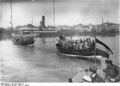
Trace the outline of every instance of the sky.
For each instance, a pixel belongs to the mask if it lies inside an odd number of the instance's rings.
[[[70,26],[80,24],[80,23],[85,24],[100,24],[103,18],[104,21],[114,22],[115,23],[119,23],[119,0],[55,0],[55,25],[68,25]],[[18,25],[25,25],[33,22],[33,25],[39,26],[41,20],[41,16],[45,15],[45,21],[46,25],[54,25],[53,22],[54,21],[53,18],[53,0],[16,0],[12,0],[12,4],[13,12],[12,10],[13,18],[13,23],[14,27]],[[9,1],[11,0],[0,0],[0,27],[9,27],[10,25],[10,15],[11,17],[10,10],[10,5]]]

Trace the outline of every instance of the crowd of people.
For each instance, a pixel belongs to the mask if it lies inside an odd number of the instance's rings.
[[[71,39],[73,38],[66,39],[66,37],[62,36],[60,36],[59,39],[59,43],[58,43],[60,47],[62,47],[66,49],[71,49],[80,50],[84,49],[93,48],[95,43],[94,40],[93,40],[89,38],[82,39],[82,38],[75,40]]]

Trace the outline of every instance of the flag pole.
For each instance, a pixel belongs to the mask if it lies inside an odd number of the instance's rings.
[[[97,63],[96,52],[96,28],[95,30],[95,36],[94,34],[95,42],[95,50],[94,48],[95,54],[95,67],[97,67]],[[102,27],[103,25],[103,17],[102,19]]]
[[[95,53],[95,67],[97,67],[97,63],[96,52],[96,29],[95,31],[95,37],[94,35],[95,41],[95,51],[94,49]]]

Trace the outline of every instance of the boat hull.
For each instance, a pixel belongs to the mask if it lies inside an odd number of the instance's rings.
[[[66,49],[59,46],[59,44],[56,44],[56,46],[59,51],[59,52],[63,53],[63,55],[71,56],[82,57],[95,57],[95,50],[91,48],[83,49],[79,50],[71,49]],[[108,58],[109,58],[109,54],[104,51],[100,49],[96,48],[96,56],[102,56]]]
[[[25,41],[23,38],[19,38],[17,39],[13,38],[13,40],[12,40],[15,45],[30,45],[34,43],[34,40],[32,36],[31,38],[27,39],[27,37]]]

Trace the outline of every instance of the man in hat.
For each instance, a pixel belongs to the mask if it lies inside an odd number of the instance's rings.
[[[104,81],[97,73],[97,67],[96,66],[92,66],[89,68],[89,72],[90,70],[92,72],[91,77],[92,82],[104,82]]]
[[[91,66],[87,69],[83,70],[83,73],[82,71],[77,74],[72,78],[71,78],[67,81],[72,82],[104,82],[104,81],[97,73],[97,67],[95,66]]]
[[[73,77],[68,79],[69,82],[91,82],[91,80],[90,75],[93,73],[89,71],[89,68],[82,69],[80,68],[79,72],[74,76]]]
[[[105,73],[106,80],[107,80],[111,82],[116,82],[120,81],[120,68],[118,66],[113,64],[111,60],[106,60],[105,62],[107,67],[105,67],[107,68],[103,70]]]

